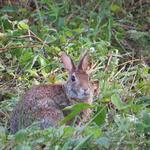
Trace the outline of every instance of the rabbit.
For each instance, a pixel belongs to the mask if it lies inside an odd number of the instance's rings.
[[[89,80],[89,76],[87,72],[88,66],[89,56],[88,58],[88,53],[86,52],[81,59],[77,67],[74,64],[71,58],[64,52],[62,52],[61,57],[61,59],[64,65],[64,67],[67,71],[69,75],[68,79],[65,83],[59,84],[42,85],[36,86],[27,91],[24,95],[22,99],[19,103],[14,110],[10,119],[10,129],[12,133],[16,133],[19,129],[27,127],[31,125],[35,121],[39,122],[41,129],[47,128],[50,126],[54,127],[58,126],[59,122],[69,113],[66,113],[62,110],[66,107],[80,102],[85,103],[92,104],[94,92],[98,90],[98,84],[93,86],[92,85]],[[88,110],[84,111],[83,112],[82,121],[85,122],[90,114],[91,112]],[[70,123],[67,124],[70,125]]]

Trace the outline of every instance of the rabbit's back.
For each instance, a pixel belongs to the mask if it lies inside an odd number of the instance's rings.
[[[64,117],[63,114],[62,109],[67,106],[69,102],[63,88],[63,85],[41,85],[36,87],[35,87],[30,90],[26,92],[23,98],[16,107],[12,114],[12,116],[10,122],[10,128],[12,132],[13,133],[14,133],[20,129],[20,128],[27,127],[33,123],[34,121],[39,122],[41,128],[45,128],[49,126],[57,126],[58,122]]]

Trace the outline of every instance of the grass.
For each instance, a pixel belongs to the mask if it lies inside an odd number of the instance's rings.
[[[0,76],[0,149],[13,149],[18,150],[27,149],[61,149],[65,150],[72,149],[110,149],[114,150],[125,149],[144,149],[146,150],[150,148],[149,140],[150,132],[150,88],[149,59],[149,44],[150,38],[148,28],[149,18],[147,17],[149,10],[149,4],[148,0],[144,1],[136,1],[133,5],[129,0],[109,1],[104,0],[96,1],[72,1],[67,0],[58,2],[42,0],[43,1],[35,1],[36,5],[34,10],[30,11],[26,8],[22,8],[16,9],[12,6],[3,7],[0,11]],[[13,109],[25,91],[32,86],[42,83],[55,83],[63,81],[66,77],[59,60],[59,55],[61,51],[65,51],[72,56],[75,61],[79,61],[79,56],[87,49],[90,54],[93,67],[92,72],[92,78],[99,80],[100,87],[99,92],[99,96],[95,98],[92,116],[88,122],[81,126],[67,126],[63,125],[58,128],[49,128],[44,130],[40,130],[33,125],[27,128],[21,130],[14,135],[9,132],[8,120]]]

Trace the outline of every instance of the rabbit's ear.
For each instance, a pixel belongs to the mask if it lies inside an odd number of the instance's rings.
[[[86,52],[81,59],[79,63],[78,68],[80,70],[84,70],[82,71],[86,72],[88,67],[89,61],[88,63],[89,59],[89,56],[87,52]]]
[[[71,58],[64,52],[62,52],[61,57],[61,59],[64,65],[65,69],[69,72],[73,72],[74,69],[75,71],[75,66]]]

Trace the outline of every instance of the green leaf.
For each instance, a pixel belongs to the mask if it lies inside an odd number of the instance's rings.
[[[70,140],[68,141],[63,145],[62,150],[68,150],[70,146],[71,141]]]
[[[115,13],[118,13],[122,11],[122,7],[116,4],[112,4],[111,7],[111,11]]]
[[[0,126],[0,138],[6,138],[6,129],[4,127]]]
[[[5,69],[5,68],[0,62],[0,71],[6,70]]]
[[[150,98],[145,96],[141,96],[143,97],[139,97],[136,102],[137,105],[142,105],[143,104],[145,106],[149,106],[150,104]]]
[[[0,31],[0,40],[2,40],[6,39],[7,35],[5,33],[1,33]]]
[[[101,106],[97,107],[97,111],[95,116],[94,117],[93,123],[94,121],[98,126],[102,125],[105,121],[106,115],[107,112],[106,107],[99,107]]]
[[[27,65],[28,67],[31,66],[33,58],[34,58],[34,56],[33,51],[32,53],[29,49],[29,51],[24,51],[20,59],[20,65],[25,66],[26,66],[27,69]]]
[[[23,143],[25,144],[20,144],[16,146],[13,150],[32,150],[31,146],[27,145],[29,144]]]
[[[92,108],[93,106],[86,103],[79,103],[77,104],[63,108],[65,109],[62,109],[66,111],[67,110],[73,111],[63,119],[60,123],[60,124],[64,124],[68,122],[68,121],[72,119],[77,115],[83,110],[87,109],[88,108]]]
[[[117,94],[115,94],[111,96],[111,102],[115,105],[117,109],[121,110],[121,109],[125,108],[125,105]]]
[[[18,131],[15,135],[15,139],[16,143],[22,143],[28,139],[27,135],[27,131],[24,129],[22,129]]]
[[[93,134],[93,139],[96,139],[102,135],[102,132],[100,127],[98,126],[86,126],[86,128],[84,128],[83,135],[87,136],[91,134]]]
[[[101,137],[97,139],[96,142],[98,145],[102,146],[107,149],[109,148],[111,143],[110,144],[110,140],[106,137]]]
[[[64,130],[63,137],[65,138],[69,137],[68,138],[73,136],[75,129],[73,127],[69,126],[65,127]]]
[[[89,143],[87,142],[91,139],[92,135],[92,134],[86,137],[81,139],[79,144],[73,149],[76,150],[82,150],[82,147],[87,143]]]
[[[29,27],[27,23],[25,22],[27,21],[20,21],[18,24],[18,28],[22,30],[29,30]]]
[[[94,106],[87,103],[79,103],[77,104],[65,107],[63,110],[81,110],[79,111],[89,108],[93,108]]]
[[[17,8],[10,6],[5,6],[0,9],[0,13],[5,13],[3,14],[8,13],[17,13],[18,9],[17,11]]]
[[[135,122],[136,129],[138,133],[142,133],[144,131],[144,127],[142,123],[141,122],[137,122],[136,124]]]
[[[42,55],[39,55],[39,59],[41,66],[42,67],[46,67],[48,62],[47,61]]]
[[[4,127],[0,126],[0,150],[2,148],[3,150],[3,147],[7,141],[6,130]]]
[[[147,111],[143,111],[142,113],[143,117],[143,123],[148,126],[150,127],[150,115]]]

